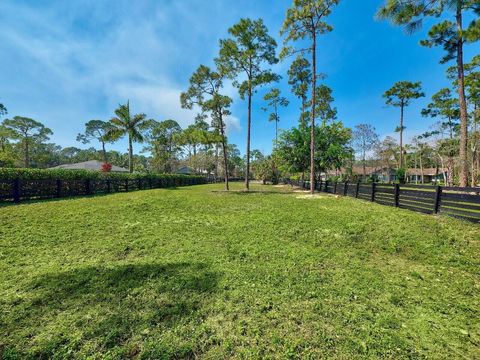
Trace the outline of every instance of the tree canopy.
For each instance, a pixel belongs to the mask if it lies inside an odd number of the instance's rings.
[[[220,72],[233,80],[233,84],[238,88],[241,99],[247,98],[248,102],[247,136],[246,159],[245,188],[249,190],[250,170],[250,152],[252,100],[253,93],[259,87],[278,80],[279,76],[272,72],[272,70],[267,67],[278,62],[275,51],[277,46],[276,41],[268,34],[268,30],[262,19],[254,20],[248,19],[242,19],[228,30],[231,38],[220,40],[220,48],[219,55],[216,62]],[[239,80],[240,73],[247,79]]]
[[[11,119],[5,119],[3,122],[3,126],[10,131],[11,138],[19,140],[23,146],[24,152],[24,166],[29,168],[30,162],[30,148],[33,143],[40,143],[49,140],[49,136],[53,134],[51,130],[43,125],[42,123],[28,117],[16,116]]]
[[[144,132],[151,127],[152,121],[147,119],[146,115],[143,113],[132,115],[130,111],[130,104],[128,100],[127,103],[119,106],[115,111],[116,118],[115,116],[109,121],[112,127],[108,134],[108,138],[115,141],[127,135],[128,141],[129,167],[129,171],[133,172],[134,167],[133,160],[133,142],[144,142]]]

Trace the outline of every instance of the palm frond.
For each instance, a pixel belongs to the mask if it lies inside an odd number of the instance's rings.
[[[116,127],[120,128],[124,128],[126,127],[126,123],[120,118],[112,118],[111,120],[110,118],[110,123]]]
[[[129,133],[131,137],[134,142],[140,142],[140,143],[144,141],[144,137],[142,133],[136,129],[131,129],[129,132]]]
[[[142,123],[146,118],[146,114],[142,113],[132,116],[134,117],[132,118],[131,118],[130,122],[133,128],[134,127]]]
[[[129,106],[128,104],[124,104],[122,105],[121,105],[114,111],[118,118],[125,122],[125,123],[129,123],[130,121],[130,113]]]
[[[111,141],[115,141],[123,137],[126,133],[125,129],[117,128],[112,128],[104,135],[105,140]]]

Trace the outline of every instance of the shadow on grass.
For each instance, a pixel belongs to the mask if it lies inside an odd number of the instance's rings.
[[[48,358],[61,355],[66,351],[82,352],[84,346],[95,352],[124,351],[123,345],[133,338],[146,337],[154,328],[158,335],[184,324],[198,320],[198,313],[202,307],[216,291],[219,274],[210,270],[208,264],[174,263],[170,264],[137,264],[112,267],[86,267],[65,272],[48,274],[37,278],[24,289],[22,299],[7,300],[7,306],[11,309],[9,318],[4,318],[2,322],[11,338],[5,340],[13,347],[3,349],[21,356],[32,356],[36,358]],[[174,348],[170,347],[174,356],[179,355]],[[182,349],[188,352],[194,349]],[[133,355],[124,353],[125,357]],[[0,359],[2,354],[0,345]]]

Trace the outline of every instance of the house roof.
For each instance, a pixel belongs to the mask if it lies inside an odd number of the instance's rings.
[[[103,162],[96,160],[92,160],[88,161],[70,164],[64,164],[57,166],[51,168],[53,169],[62,169],[81,170],[85,170],[102,171]],[[111,172],[128,172],[129,170],[124,168],[113,165],[112,164]]]
[[[381,173],[386,172],[387,170],[391,172],[396,170],[386,167],[368,167],[367,165],[366,170],[366,174],[369,175]],[[353,166],[352,169],[353,173],[356,174],[363,175],[363,166]]]
[[[384,167],[372,167],[366,166],[365,171],[366,169],[366,176],[374,174],[382,173],[388,170],[391,172],[395,172],[395,169]],[[333,175],[346,174],[350,171],[346,168],[342,168],[337,171],[338,170],[331,170],[327,171],[327,175]],[[363,175],[363,166],[353,166],[352,169],[352,173],[355,174],[359,175]]]
[[[435,176],[437,173],[437,169],[435,168],[424,168],[423,170],[423,175],[426,176]],[[422,174],[422,173],[421,169],[417,168],[409,168],[407,171],[407,175],[417,175],[421,176]],[[442,173],[442,169],[439,168],[438,170],[438,174],[441,175]]]
[[[191,168],[187,166],[183,166],[175,171],[175,173],[180,174],[193,174],[194,172],[195,171]]]
[[[367,166],[365,170],[367,176],[374,174],[383,174],[389,171],[392,175],[397,171],[393,168],[383,167],[371,167]],[[338,170],[329,170],[326,175],[334,175],[347,174],[348,172],[347,168],[343,168]],[[437,172],[436,168],[423,168],[423,176],[435,176]],[[421,175],[421,169],[417,168],[410,168],[406,171],[408,175]],[[352,171],[354,174],[361,175],[363,174],[363,166],[353,166]],[[438,168],[438,175],[442,174],[442,170]]]

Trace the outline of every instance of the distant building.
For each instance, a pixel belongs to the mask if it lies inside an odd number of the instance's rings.
[[[435,183],[440,181],[444,181],[445,178],[448,178],[448,174],[446,170],[443,173],[441,169],[431,168],[423,168],[423,177],[424,183]],[[412,183],[417,182],[421,182],[422,178],[422,173],[421,169],[417,168],[415,169],[411,168],[407,170],[407,178],[408,182]]]
[[[365,166],[365,174],[367,178],[372,178],[378,181],[383,182],[392,182],[396,180],[396,170],[392,168],[388,167],[373,167]],[[359,178],[363,178],[363,166],[354,166],[350,169],[344,168],[336,170],[329,170],[326,175],[328,179],[328,177],[353,174]]]
[[[195,171],[191,168],[187,166],[183,166],[175,171],[176,174],[191,175],[195,174]]]
[[[396,168],[386,167],[370,167],[366,166],[365,171],[366,177],[374,179],[380,182],[393,182],[397,180]],[[444,178],[449,176],[446,170],[443,173],[441,169],[431,168],[423,168],[423,183],[434,183],[444,181]],[[357,175],[360,179],[363,178],[363,166],[353,166],[350,173],[349,169],[344,168],[337,170],[331,170],[327,172],[326,177],[330,177],[350,174]],[[406,181],[410,183],[421,183],[422,171],[418,168],[410,168],[406,170]]]
[[[182,166],[184,167],[181,167],[175,171],[176,174],[191,175],[196,175],[194,174],[201,175],[212,175],[212,173],[207,171],[203,169],[195,171],[193,168],[186,166]]]
[[[79,170],[83,170],[102,171],[103,162],[96,160],[92,160],[88,161],[70,164],[64,164],[50,168],[53,169],[64,169]],[[113,165],[112,164],[111,172],[129,172],[129,170],[124,168]]]
[[[370,176],[380,182],[393,182],[397,180],[397,178],[396,169],[388,167],[383,167],[381,168],[376,170],[369,174],[367,172],[367,176]]]

